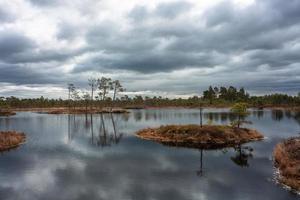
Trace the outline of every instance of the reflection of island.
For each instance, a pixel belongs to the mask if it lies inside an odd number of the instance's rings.
[[[82,120],[82,116],[70,115],[69,113],[68,118],[68,140],[71,141],[75,138],[73,137],[80,132],[85,132],[90,134],[90,142],[92,145],[105,147],[106,146],[110,146],[113,144],[118,144],[122,138],[123,134],[118,132],[117,126],[117,122],[114,117],[113,113],[109,113],[105,114],[101,113],[98,115],[90,114],[86,114],[84,120]],[[109,120],[105,119],[108,115],[109,116]],[[99,121],[95,120],[95,118],[99,119]]]
[[[239,145],[233,149],[236,151],[236,155],[233,157],[231,157],[231,159],[233,162],[241,167],[247,167],[249,166],[248,159],[253,157],[252,153],[253,149],[251,147],[247,146],[243,147],[240,145]]]
[[[249,158],[253,158],[253,153],[252,155],[253,149],[253,148],[249,146],[236,145],[238,146],[234,147],[233,148],[236,153],[236,155],[235,156],[231,156],[230,159],[237,165],[241,167],[249,167],[249,161],[248,163]],[[204,168],[203,170],[204,162],[204,155],[205,151],[209,151],[210,150],[198,149],[199,151],[200,156],[199,163],[199,168],[196,172],[197,176],[202,177],[204,173]],[[226,154],[228,152],[227,149],[222,149],[222,152]]]

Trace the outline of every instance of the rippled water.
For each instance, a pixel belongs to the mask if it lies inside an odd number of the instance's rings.
[[[249,127],[257,129],[267,137],[264,141],[251,143],[244,145],[240,148],[209,151],[193,149],[169,147],[150,141],[145,141],[134,136],[134,132],[142,128],[158,126],[164,124],[199,124],[199,111],[195,109],[159,109],[155,110],[132,110],[130,114],[76,115],[52,115],[23,112],[9,118],[0,117],[0,130],[16,130],[26,132],[28,142],[17,149],[6,152],[0,154],[0,200],[71,199],[82,199],[86,200],[101,199],[119,200],[136,199],[141,200],[164,199],[168,200],[179,199],[191,200],[196,199],[247,199],[251,200],[282,199],[299,199],[297,195],[284,189],[274,181],[274,172],[272,164],[272,152],[275,144],[285,138],[300,135],[300,118],[299,113],[269,110],[259,111],[252,110],[247,119],[253,122]],[[225,109],[204,109],[204,121],[216,124],[227,124],[236,118]]]

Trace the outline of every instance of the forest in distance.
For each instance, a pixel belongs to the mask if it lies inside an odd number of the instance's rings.
[[[222,86],[216,87],[211,86],[200,95],[187,98],[168,98],[160,96],[151,96],[153,97],[139,95],[131,96],[126,95],[125,89],[121,84],[119,80],[113,80],[110,78],[102,77],[98,79],[91,78],[88,81],[89,90],[81,90],[72,84],[68,84],[68,99],[63,99],[45,98],[42,96],[38,98],[18,98],[13,96],[7,97],[0,97],[0,109],[19,108],[39,108],[62,107],[86,107],[88,106],[101,107],[135,108],[160,107],[231,107],[234,103],[241,102],[247,103],[249,107],[263,108],[266,107],[300,107],[300,91],[297,96],[294,96],[278,93],[260,96],[250,95],[243,87],[237,88],[232,86],[226,87]]]

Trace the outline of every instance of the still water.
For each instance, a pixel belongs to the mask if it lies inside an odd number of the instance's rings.
[[[25,112],[21,112],[9,118],[0,117],[0,130],[15,130],[25,132],[27,136],[27,143],[17,149],[6,152],[0,153],[0,200],[45,200],[49,199],[62,200],[77,199],[92,200],[96,199],[125,200],[135,199],[140,200],[152,200],[159,199],[172,200],[176,199],[185,200],[204,199],[214,200],[225,199],[232,200],[237,199],[241,200],[294,199],[299,199],[299,196],[284,189],[274,181],[274,172],[272,162],[272,152],[275,144],[285,138],[300,135],[300,114],[284,111],[267,110],[261,111],[251,110],[247,119],[253,122],[246,127],[255,128],[267,137],[264,141],[245,144],[240,148],[209,151],[204,151],[197,149],[179,148],[166,146],[150,141],[145,141],[134,136],[135,131],[148,127],[154,127],[166,124],[199,124],[199,110],[193,109],[154,109],[152,110],[132,110],[130,114],[60,115],[51,115]],[[204,122],[219,124],[227,124],[236,118],[225,109],[205,109],[203,114]]]

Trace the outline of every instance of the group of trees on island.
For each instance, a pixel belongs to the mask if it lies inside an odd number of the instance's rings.
[[[71,106],[71,104],[74,106],[81,106],[84,104],[87,110],[88,105],[91,107],[95,106],[94,101],[95,100],[102,103],[108,101],[110,106],[116,101],[117,95],[120,92],[124,92],[125,90],[121,84],[119,80],[113,80],[110,78],[104,77],[102,77],[98,79],[92,78],[88,79],[88,84],[90,88],[90,93],[86,91],[81,91],[75,87],[72,83],[68,84],[68,106]],[[112,92],[112,97],[107,98],[107,95]]]
[[[231,106],[235,103],[240,102],[246,103],[250,106],[255,107],[278,106],[300,106],[300,93],[296,96],[292,96],[285,94],[273,94],[261,96],[250,96],[248,92],[243,88],[236,88],[232,86],[226,87],[223,86],[219,87],[210,86],[207,90],[203,91],[203,95],[195,96],[186,99],[180,98],[166,98],[159,96],[140,96],[142,95],[130,96],[126,95],[124,88],[119,80],[113,80],[107,77],[102,77],[98,79],[93,78],[89,79],[87,85],[89,89],[81,90],[73,84],[68,84],[67,88],[68,94],[67,93],[68,99],[57,99],[45,98],[42,96],[39,98],[23,98],[21,99],[13,96],[9,97],[0,97],[0,108],[7,108],[11,107],[15,108],[38,107],[67,107],[71,105],[75,107],[86,107],[91,106],[114,107],[112,106],[127,108],[159,107],[170,106],[198,107],[209,106]]]
[[[208,90],[203,91],[203,99],[208,100],[210,104],[212,104],[214,100],[218,99],[222,99],[222,100],[231,102],[238,101],[244,101],[248,100],[250,96],[245,90],[243,87],[238,90],[238,89],[232,86],[228,87],[229,88],[223,87],[219,87],[221,88],[215,87],[213,88],[211,85],[208,89]]]

